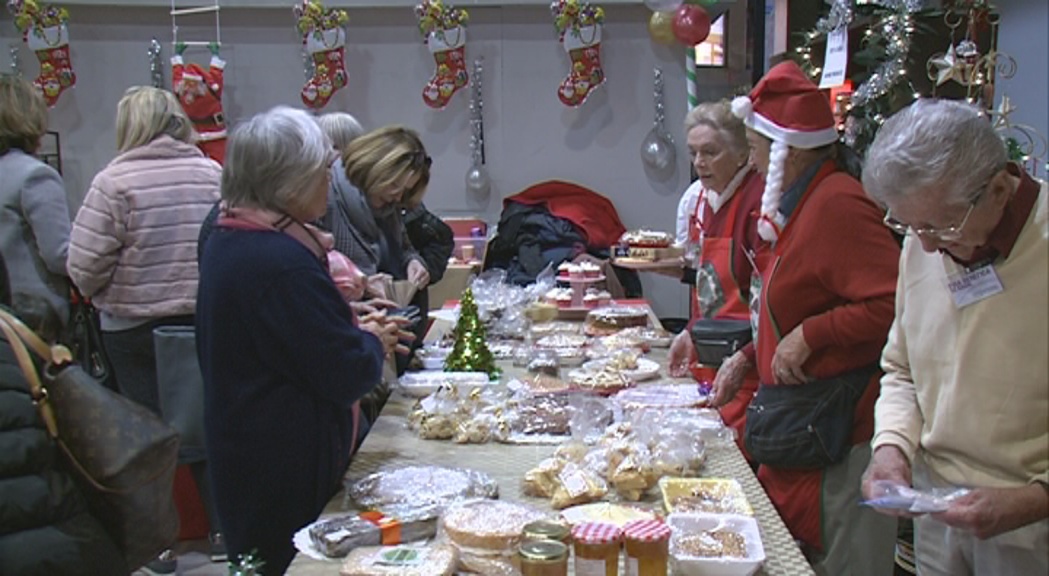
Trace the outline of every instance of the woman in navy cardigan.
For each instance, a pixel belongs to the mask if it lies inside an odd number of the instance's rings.
[[[279,106],[238,126],[229,140],[223,174],[221,214],[203,252],[196,318],[198,352],[205,385],[205,423],[208,457],[217,507],[231,559],[256,550],[268,574],[282,574],[294,556],[293,533],[316,518],[337,489],[353,449],[360,418],[357,401],[379,384],[384,358],[397,343],[397,326],[361,319],[360,327],[329,276],[325,258],[332,238],[308,224],[326,211],[329,168],[337,156],[326,136],[308,113]]]

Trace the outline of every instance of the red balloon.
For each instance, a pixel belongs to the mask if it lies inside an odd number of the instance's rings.
[[[706,10],[699,6],[688,4],[684,4],[676,11],[672,27],[673,32],[678,41],[687,46],[694,46],[700,44],[709,36],[711,25],[711,19]]]

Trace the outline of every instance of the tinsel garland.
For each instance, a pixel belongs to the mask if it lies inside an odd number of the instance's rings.
[[[19,45],[15,43],[9,44],[9,49],[11,73],[17,76],[21,77],[22,74],[20,64],[20,58]]]
[[[150,41],[150,45],[147,52],[150,68],[151,85],[156,88],[164,88],[164,78],[162,62],[162,46],[154,36]]]
[[[470,148],[473,167],[485,164],[484,130],[483,121],[483,58],[478,58],[474,60],[471,78],[471,97],[469,105],[469,111],[471,130]]]

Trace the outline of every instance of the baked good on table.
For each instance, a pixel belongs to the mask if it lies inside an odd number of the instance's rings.
[[[625,505],[601,502],[576,506],[562,510],[561,515],[564,520],[572,525],[594,522],[606,523],[621,527],[632,521],[639,520],[649,520],[657,518],[655,513],[630,505]]]
[[[649,313],[647,309],[642,307],[622,306],[606,306],[589,311],[586,316],[584,332],[592,336],[603,336],[612,334],[626,328],[648,326],[649,320]]]
[[[670,246],[673,241],[673,237],[667,232],[643,229],[624,232],[620,239],[620,244],[625,244],[632,248],[665,248]]]
[[[542,512],[519,504],[494,500],[473,500],[452,505],[442,516],[441,524],[450,541],[463,548],[496,551],[505,551],[511,549],[520,542],[522,530],[527,523],[546,518]]]
[[[573,371],[570,375],[570,379],[573,385],[581,389],[601,394],[611,394],[623,389],[631,386],[631,382],[616,370],[604,370],[593,372],[582,370]]]
[[[676,540],[676,548],[679,554],[691,557],[708,558],[747,558],[746,539],[742,534],[726,529],[716,529],[714,530],[707,530],[694,534],[682,534]]]
[[[586,337],[580,334],[557,333],[542,337],[535,341],[534,345],[538,348],[554,349],[575,348],[579,348],[585,345],[587,341]]]
[[[458,554],[454,547],[446,544],[434,544],[425,546],[410,546],[364,547],[353,550],[345,560],[340,571],[341,576],[450,576],[455,573],[458,562]]]
[[[348,486],[348,494],[362,509],[382,509],[387,506],[405,503],[421,505],[430,504],[445,505],[455,501],[471,498],[495,498],[498,494],[498,485],[489,475],[473,470],[432,466],[408,466],[376,472]]]

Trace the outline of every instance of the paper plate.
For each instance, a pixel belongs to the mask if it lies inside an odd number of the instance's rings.
[[[632,382],[640,382],[654,378],[659,375],[659,364],[653,361],[643,358],[637,358],[637,368],[630,370],[624,368],[617,371]],[[586,362],[581,366],[583,370],[594,372],[600,371],[605,365],[607,361],[599,359]]]
[[[488,374],[483,372],[446,372],[438,370],[429,370],[418,372],[408,372],[401,376],[396,386],[407,396],[420,398],[428,396],[444,386],[451,385],[478,387],[488,386],[492,384]]]

